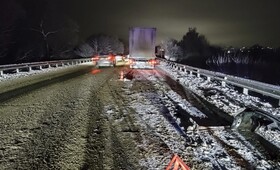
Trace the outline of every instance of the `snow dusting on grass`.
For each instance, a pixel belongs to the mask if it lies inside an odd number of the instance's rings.
[[[230,136],[229,132],[220,128],[209,130],[200,131],[196,125],[186,131],[180,125],[181,121],[176,115],[176,110],[174,102],[179,105],[191,115],[202,118],[208,118],[198,110],[192,107],[187,101],[182,99],[182,97],[168,87],[165,83],[158,79],[152,78],[147,72],[139,71],[140,77],[138,73],[137,79],[127,82],[125,91],[132,98],[131,103],[131,107],[137,112],[139,124],[152,131],[154,135],[160,138],[168,147],[171,151],[171,153],[177,153],[184,161],[188,165],[193,169],[217,169],[221,168],[228,169],[242,169],[246,166],[239,162],[237,158],[232,156],[223,144],[223,135],[219,135],[222,133]],[[149,169],[164,169],[170,160],[171,159],[163,159],[163,156],[153,152],[153,154],[145,156],[146,160],[140,160],[141,164]],[[254,163],[252,159],[257,157],[250,156],[258,153],[251,153],[247,146],[243,146],[240,142],[236,144],[232,144],[232,148],[237,147],[240,151],[240,158],[242,158],[244,162]],[[138,92],[132,90],[134,81],[139,81],[141,78],[149,80],[149,83],[152,83],[155,88],[154,90],[149,89],[148,91],[139,89]],[[246,156],[246,152],[249,152],[248,156]],[[145,86],[149,87],[148,84]]]
[[[279,118],[280,118],[280,108],[275,108],[267,102],[262,101],[257,97],[252,96],[243,94],[236,91],[233,87],[229,86],[222,87],[220,83],[216,81],[207,81],[206,79],[192,75],[186,73],[173,68],[169,66],[164,62],[158,67],[163,70],[185,87],[215,106],[231,116],[235,116],[244,110],[245,106],[253,106],[265,111]],[[248,142],[245,146],[246,140],[242,142],[233,138],[231,140],[227,140],[225,136],[229,136],[232,134],[227,132],[222,130],[223,131],[215,131],[214,135],[216,135],[217,139],[221,142],[226,143],[230,148],[235,149],[240,156],[251,164],[255,165],[255,168],[260,169],[271,169],[272,167],[264,158],[260,156],[261,154],[257,152],[252,152],[252,147]],[[257,130],[256,132],[272,143],[280,148],[279,142],[280,140],[280,133],[278,129],[272,130],[266,128],[264,131],[263,127]],[[181,99],[177,99],[183,103]],[[182,108],[186,108],[181,104]],[[199,154],[205,155],[203,152]]]
[[[192,106],[189,102],[184,99],[182,99],[182,97],[173,91],[171,90],[167,92],[166,95],[174,101],[180,104],[177,104],[184,110],[190,114],[192,116],[201,118],[205,118],[208,117],[196,108]]]
[[[205,78],[197,77],[173,68],[166,63],[162,62],[159,67],[175,79],[178,79],[181,84],[186,88],[191,90],[198,95],[202,97],[227,113],[232,116],[234,116],[240,112],[244,106],[254,106],[266,111],[279,118],[280,118],[280,108],[274,108],[267,102],[262,101],[257,97],[252,96],[239,93],[231,87],[227,86],[222,88],[221,84],[216,81],[207,81]],[[210,93],[205,97],[205,91]],[[240,107],[240,104],[245,105]],[[212,94],[211,92],[212,89]]]
[[[17,73],[10,73],[4,74],[1,76],[0,77],[0,82],[8,81],[11,80],[30,76],[44,73],[56,71],[70,67],[74,67],[79,65],[63,65],[65,66],[55,67],[46,68],[39,70],[41,69],[28,71],[24,71]],[[78,64],[81,65],[85,65],[89,63],[81,63],[83,64]]]

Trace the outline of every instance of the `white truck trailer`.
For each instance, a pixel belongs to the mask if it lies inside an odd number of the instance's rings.
[[[156,61],[155,51],[156,35],[156,28],[152,28],[134,27],[135,28],[130,28],[129,33],[129,52],[130,68],[137,69],[152,69],[155,67]]]

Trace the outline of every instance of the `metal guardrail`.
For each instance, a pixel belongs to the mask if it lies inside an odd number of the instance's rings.
[[[0,76],[2,76],[7,72],[11,71],[15,71],[17,73],[24,69],[30,71],[35,68],[39,69],[43,69],[44,67],[48,68],[53,67],[57,67],[67,65],[75,65],[88,62],[92,62],[91,58],[83,58],[85,59],[80,59],[62,60],[48,61],[40,62],[36,62],[26,63],[16,64],[4,65],[0,65]]]
[[[222,86],[225,86],[227,83],[242,88],[244,94],[248,95],[248,91],[252,91],[263,95],[271,97],[275,99],[279,100],[278,104],[280,107],[280,86],[273,85],[257,81],[247,79],[221,73],[198,68],[172,62],[164,60],[161,61],[167,62],[170,66],[174,68],[188,73],[191,74],[195,73],[198,76],[196,77],[205,76],[209,82],[212,78],[213,79],[221,81]]]

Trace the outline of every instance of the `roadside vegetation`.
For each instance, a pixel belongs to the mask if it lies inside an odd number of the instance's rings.
[[[61,6],[53,1],[17,0],[2,0],[0,4],[0,65],[28,62],[76,58],[89,57],[100,54],[128,54],[128,46],[126,42],[113,35],[99,34],[92,35],[85,40],[80,37],[80,30],[79,26],[75,21],[64,14]],[[203,34],[199,33],[197,29],[194,27],[186,31],[181,40],[177,40],[171,37],[159,44],[156,50],[158,57],[163,57],[168,60],[225,73],[278,85],[280,84],[280,80],[273,77],[280,77],[280,70],[278,66],[280,55],[280,48],[263,47],[263,46],[256,44],[249,47],[224,47],[211,44]]]
[[[193,66],[224,73],[269,83],[279,85],[280,81],[274,77],[280,77],[280,70],[278,66],[279,62],[280,54],[280,48],[263,47],[263,46],[256,44],[250,47],[224,47],[213,45],[209,43],[205,36],[199,33],[196,28],[189,28],[188,32],[186,33],[180,41],[170,38],[164,41],[157,48],[157,56],[172,61]]]

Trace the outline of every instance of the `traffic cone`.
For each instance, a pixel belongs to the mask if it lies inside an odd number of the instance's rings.
[[[125,72],[121,71],[120,76],[120,80],[122,80],[123,82],[124,78],[124,73]]]
[[[190,170],[190,169],[180,158],[177,154],[174,154],[173,158],[172,159],[168,165],[166,169],[167,170],[171,170],[173,164],[174,164],[173,169],[174,170],[179,170],[179,168],[182,170]]]

